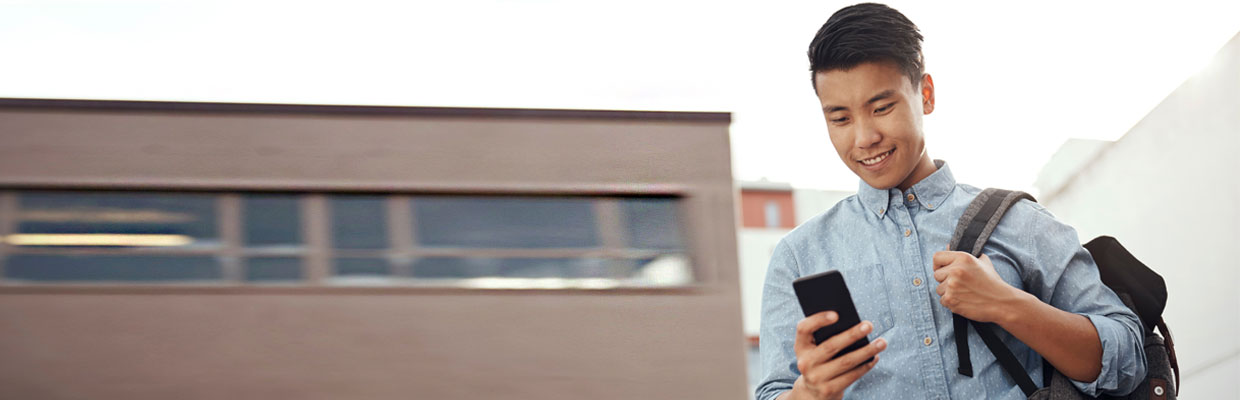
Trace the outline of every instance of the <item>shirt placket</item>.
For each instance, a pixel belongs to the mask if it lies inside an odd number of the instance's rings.
[[[928,281],[932,278],[925,275],[925,260],[922,254],[914,218],[918,211],[915,196],[909,192],[894,202],[900,204],[894,215],[901,232],[900,238],[903,255],[902,270],[910,296],[911,320],[914,324],[913,330],[917,336],[905,340],[918,340],[916,357],[921,365],[923,384],[926,389],[926,399],[950,399],[946,371],[942,361],[940,343],[934,339],[938,336],[931,303],[935,298],[929,293],[932,286]]]

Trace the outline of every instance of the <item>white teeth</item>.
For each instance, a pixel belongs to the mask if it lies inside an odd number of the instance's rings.
[[[891,151],[888,151],[877,156],[873,158],[860,161],[865,165],[873,165],[883,161],[886,157],[890,155]]]

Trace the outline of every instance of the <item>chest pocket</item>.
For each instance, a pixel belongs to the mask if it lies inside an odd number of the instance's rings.
[[[874,330],[867,336],[872,342],[894,326],[894,316],[891,311],[889,296],[885,282],[882,264],[873,264],[855,268],[841,270],[860,318],[864,321],[871,321],[874,325]]]

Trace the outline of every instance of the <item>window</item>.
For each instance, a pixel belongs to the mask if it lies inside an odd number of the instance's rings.
[[[244,242],[247,247],[299,247],[303,244],[301,228],[300,199],[298,195],[292,194],[247,194],[242,197],[244,229]]]
[[[3,280],[21,282],[178,282],[220,281],[224,273],[216,255],[223,248],[217,224],[218,208],[216,196],[192,193],[83,192],[71,191],[31,191],[18,193],[10,198],[17,204],[0,221],[10,221],[0,232],[12,232],[3,237],[8,251],[4,261]]]
[[[386,197],[377,195],[334,195],[329,198],[330,208],[333,247],[337,249],[384,249],[389,247],[389,241],[387,229],[388,220],[386,206]]]
[[[426,196],[414,199],[413,206],[419,245],[430,247],[485,248],[571,248],[594,247],[599,245],[593,202],[590,198]]]
[[[194,193],[117,191],[0,191],[0,228],[0,279],[6,283],[173,283],[262,285],[400,285],[493,288],[584,288],[674,286],[693,282],[678,198],[630,196],[434,195],[318,193]]]
[[[423,195],[397,201],[398,207],[407,207],[409,237],[393,241],[392,249],[385,254],[352,252],[353,257],[338,257],[332,283],[345,284],[398,284],[402,282],[475,287],[542,287],[674,286],[692,282],[692,274],[682,242],[677,199],[671,198],[617,197],[491,196]]]
[[[623,219],[628,240],[632,247],[644,249],[677,250],[682,250],[681,234],[679,230],[681,223],[677,209],[677,200],[672,198],[629,198],[620,203]]]
[[[767,228],[777,228],[781,227],[781,216],[779,204],[775,201],[767,201],[764,208],[765,214],[765,224]]]
[[[182,281],[219,281],[222,277],[222,270],[214,256],[180,255],[70,254],[16,254],[8,257],[5,267],[5,280],[24,281],[69,282],[91,281],[96,282],[159,282]]]
[[[252,257],[247,259],[245,280],[254,283],[296,283],[304,279],[302,263],[300,258],[292,257]]]
[[[216,220],[217,206],[214,196],[198,194],[103,192],[50,192],[27,192],[17,195],[16,230],[7,240],[12,245],[49,248],[213,248],[220,246]]]

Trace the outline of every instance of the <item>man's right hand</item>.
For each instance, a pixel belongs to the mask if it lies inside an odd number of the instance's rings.
[[[834,359],[832,357],[850,344],[866,336],[872,329],[872,323],[864,321],[832,337],[820,344],[815,344],[813,334],[818,329],[838,322],[838,316],[835,312],[827,311],[808,316],[798,323],[794,349],[801,374],[790,391],[781,400],[820,399],[841,399],[846,389],[862,376],[870,371],[878,361],[877,354],[885,349],[887,344],[885,339],[880,338],[866,346]],[[864,363],[873,356],[873,361]]]

